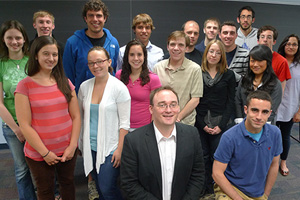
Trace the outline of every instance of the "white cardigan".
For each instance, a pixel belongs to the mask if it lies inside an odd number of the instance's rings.
[[[123,83],[113,76],[109,75],[107,83],[105,87],[102,99],[99,106],[97,145],[96,172],[99,173],[100,165],[104,163],[105,159],[110,153],[118,147],[119,137],[119,130],[122,128],[126,130],[130,129],[130,116],[131,98],[128,89]],[[95,78],[92,78],[82,83],[79,90],[78,97],[79,104],[81,115],[81,120],[82,124],[78,147],[81,151],[83,156],[84,168],[86,176],[93,170],[93,166],[90,142],[90,107],[93,89],[94,88]]]

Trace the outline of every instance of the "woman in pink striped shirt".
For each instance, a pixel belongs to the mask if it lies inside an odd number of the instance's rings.
[[[61,193],[62,199],[69,200],[75,199],[74,172],[76,160],[76,156],[77,144],[80,131],[80,113],[76,96],[75,89],[71,82],[65,77],[57,43],[53,37],[46,36],[42,36],[35,39],[31,47],[29,59],[25,70],[28,76],[19,83],[15,92],[15,103],[16,113],[20,128],[26,139],[24,150],[27,162],[36,182],[38,199],[47,200],[54,200],[54,179],[56,171]]]

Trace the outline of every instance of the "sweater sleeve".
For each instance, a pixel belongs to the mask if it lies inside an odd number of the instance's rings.
[[[268,121],[273,122],[274,119],[276,115],[277,111],[278,108],[281,102],[282,98],[282,88],[281,84],[279,80],[277,80],[277,83],[275,87],[272,92],[273,93],[270,93],[272,100],[272,108],[271,106],[272,112],[269,118],[268,117]]]
[[[239,84],[240,85],[238,85],[235,97],[235,102],[236,114],[236,118],[243,118],[243,109],[244,111],[243,107],[244,107],[242,99],[242,87],[241,80]]]

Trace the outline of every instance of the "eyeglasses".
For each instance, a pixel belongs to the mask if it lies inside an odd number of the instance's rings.
[[[244,19],[251,20],[252,18],[252,16],[250,15],[247,16],[244,15],[240,16],[240,19],[246,20]]]
[[[298,47],[298,44],[296,43],[287,43],[286,46],[290,47],[294,47],[294,48]]]
[[[212,50],[209,50],[208,53],[211,53],[209,54],[214,55],[215,54],[217,56],[221,56],[221,52]]]
[[[178,104],[176,103],[167,104],[163,103],[159,103],[158,105],[157,103],[157,107],[160,109],[164,109],[165,111],[169,106],[170,109],[174,109],[177,108]]]
[[[108,60],[109,59],[104,59],[106,60],[99,60],[95,62],[88,62],[88,66],[91,67],[92,67],[96,64],[98,66],[104,65],[103,64],[104,62]]]

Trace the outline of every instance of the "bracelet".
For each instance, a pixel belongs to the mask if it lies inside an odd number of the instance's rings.
[[[50,152],[50,150],[49,150],[46,155],[42,156],[44,159]]]

